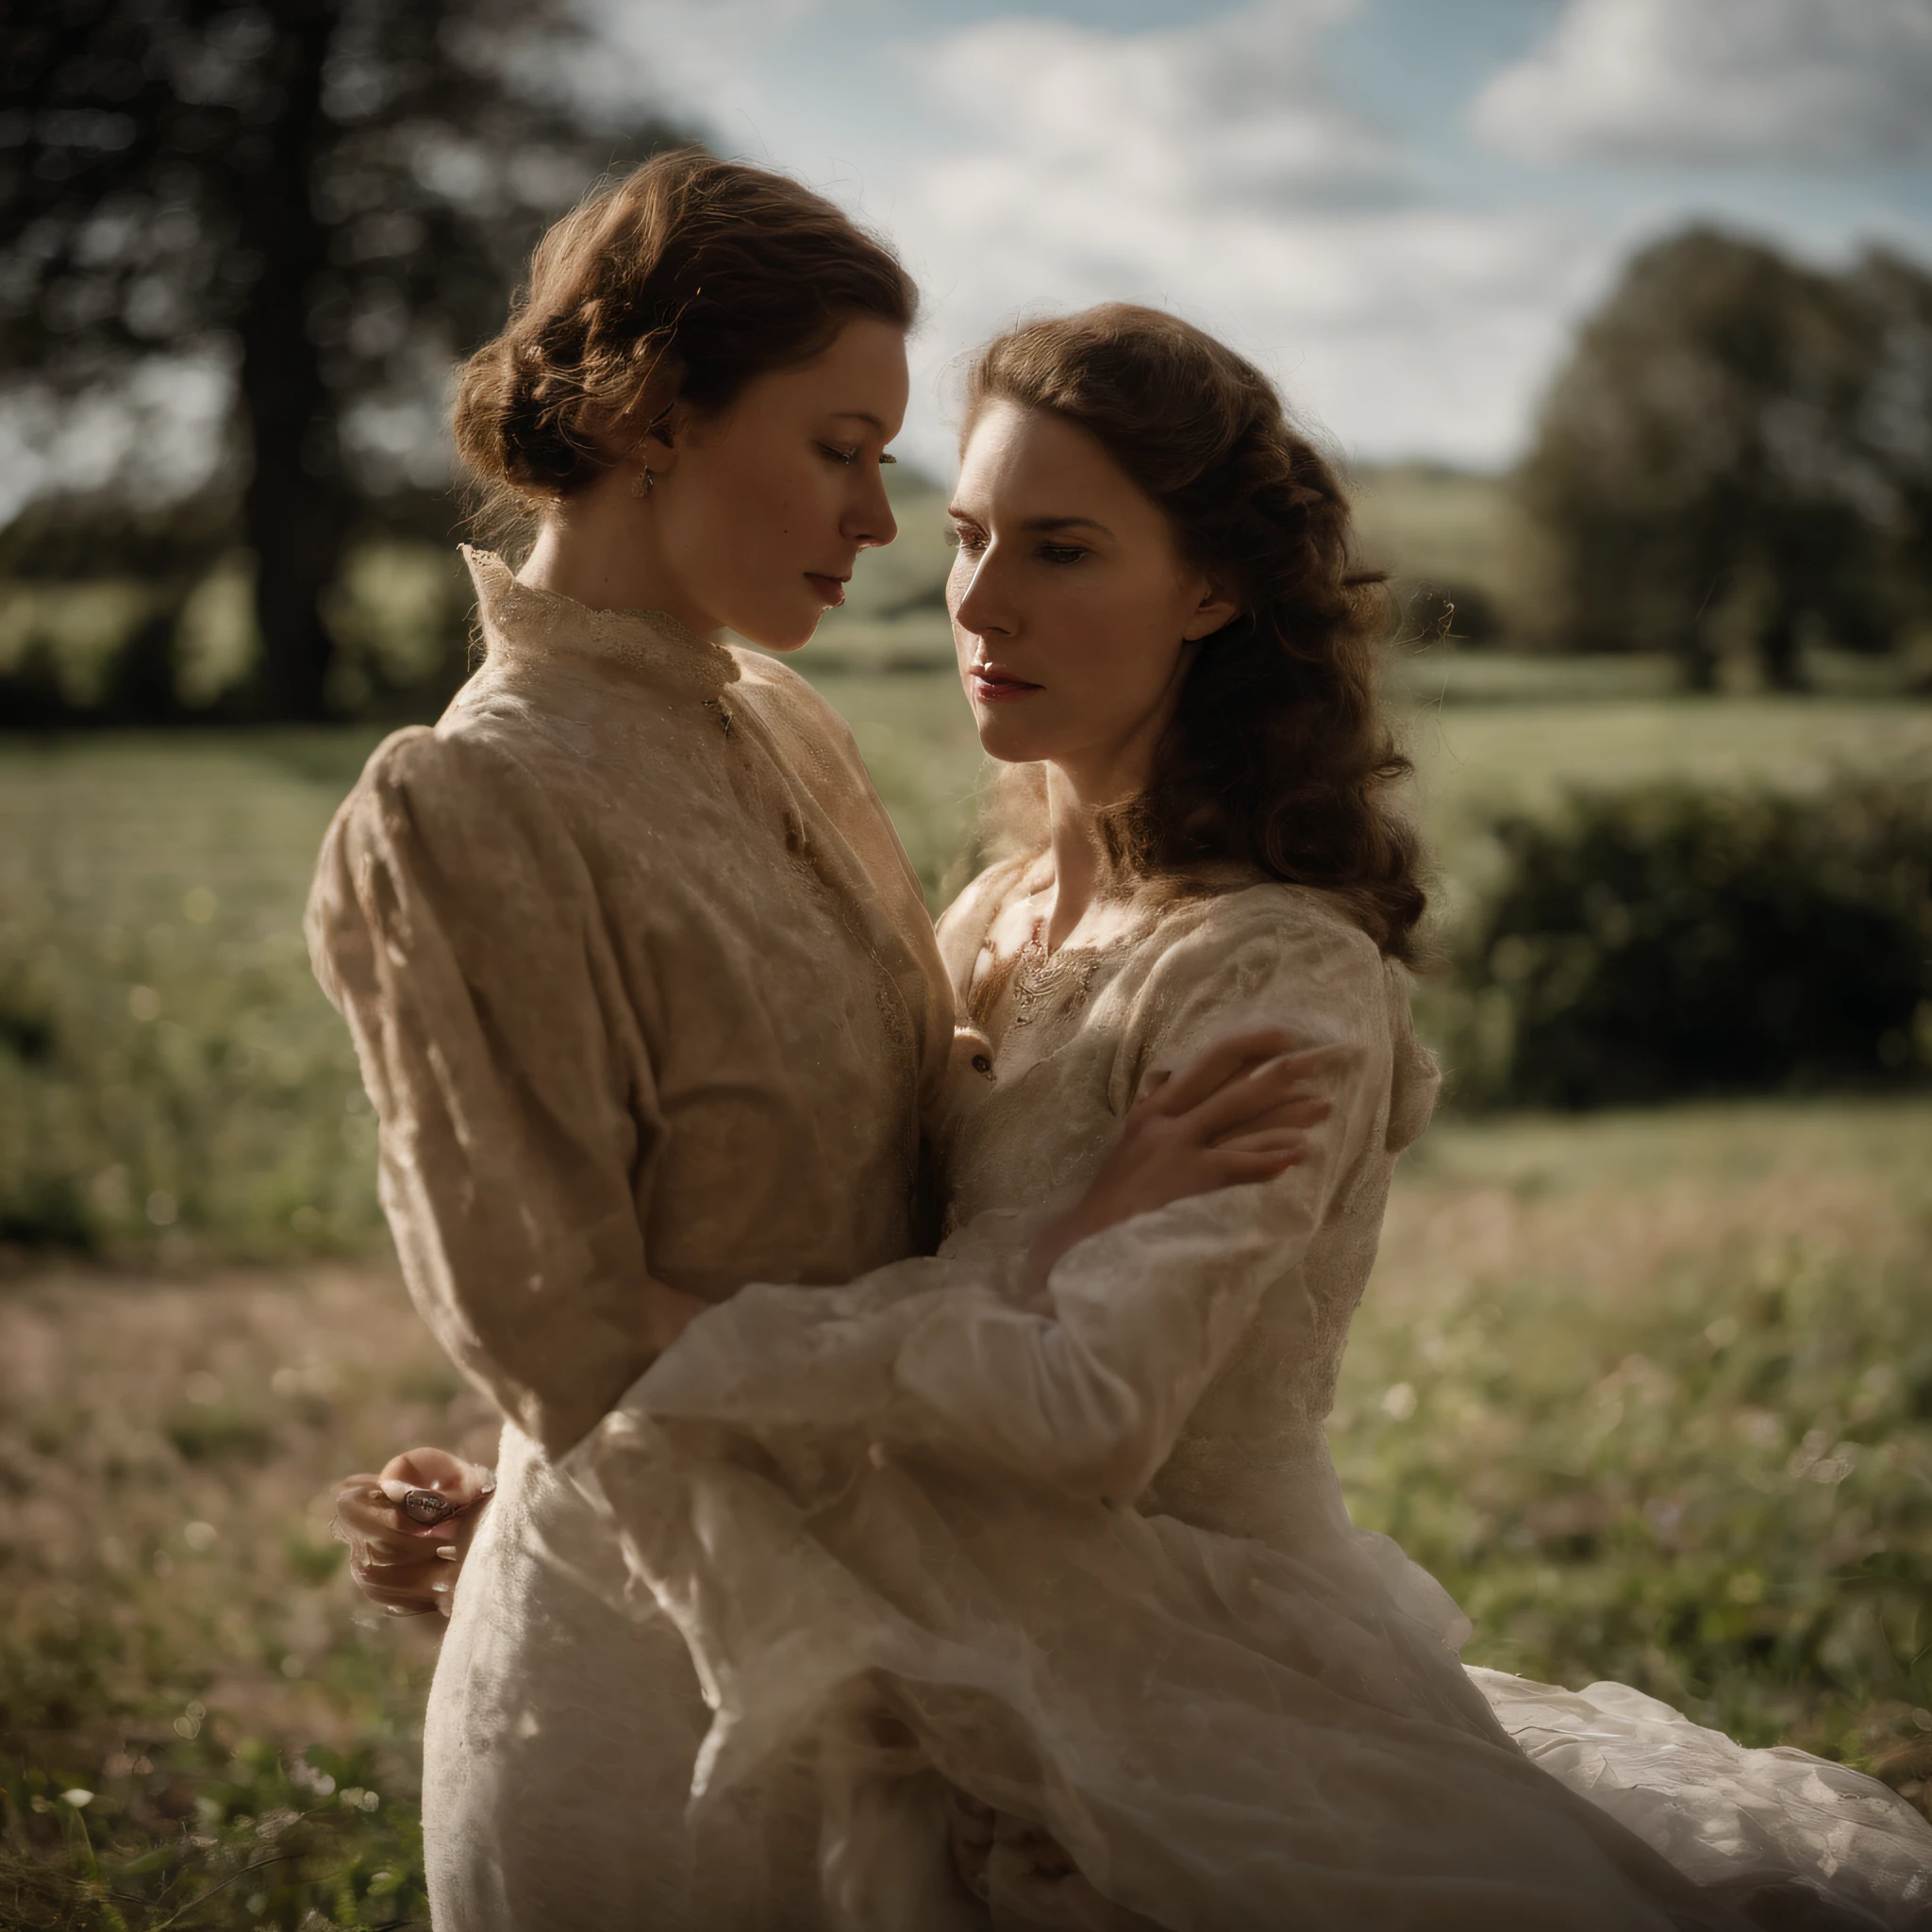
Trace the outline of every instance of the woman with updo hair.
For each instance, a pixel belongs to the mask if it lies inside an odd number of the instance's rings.
[[[1460,1614],[1394,1545],[1350,1524],[1322,1433],[1398,1154],[1427,1124],[1437,1075],[1408,1025],[1408,974],[1424,904],[1416,844],[1391,794],[1405,770],[1376,697],[1374,647],[1387,622],[1378,578],[1355,561],[1347,503],[1332,471],[1252,366],[1175,317],[1117,304],[1010,330],[979,354],[969,378],[948,599],[962,680],[986,750],[1009,774],[992,813],[1000,853],[941,921],[939,945],[961,1029],[924,1113],[944,1202],[939,1251],[848,1280],[795,1274],[737,1289],[691,1320],[567,1457],[567,1476],[602,1514],[615,1558],[588,1586],[680,1631],[713,1710],[691,1780],[694,1843],[754,1846],[787,1775],[808,1782],[819,1867],[812,1886],[692,1924],[957,1932],[1035,1925],[1184,1932],[1579,1932],[1916,1924],[1932,1833],[1876,1783],[1795,1754],[1747,1753],[1629,1692],[1594,1701],[1460,1666]],[[1208,1179],[1191,1148],[1255,1163]]]
[[[890,252],[817,194],[771,173],[687,151],[658,158],[555,226],[502,333],[469,361],[456,406],[458,446],[497,511],[529,532],[521,564],[469,549],[484,660],[435,727],[402,730],[378,748],[326,835],[307,921],[318,977],[347,1019],[380,1124],[380,1190],[414,1303],[458,1365],[506,1418],[491,1507],[482,1471],[430,1451],[343,1486],[340,1521],[371,1592],[395,1611],[421,1596],[453,1609],[425,1725],[425,1836],[435,1923],[455,1932],[818,1924],[818,1799],[810,1765],[779,1756],[740,1792],[728,1821],[684,1819],[708,1711],[683,1638],[627,1574],[609,1519],[574,1476],[599,1423],[692,1316],[750,1282],[841,1284],[914,1253],[922,1244],[921,1114],[941,1095],[955,1042],[951,995],[918,885],[841,721],[774,656],[805,644],[863,550],[895,534],[880,470],[905,410],[914,289]],[[1161,1141],[1091,1213],[1108,1222],[1191,1191],[1281,1171],[1294,1069],[1276,1064],[1198,1115],[1164,1119]],[[1236,1068],[1286,1043],[1272,1034],[1227,1063]],[[1224,1142],[1246,1120],[1264,1146]],[[763,651],[714,641],[727,628]]]

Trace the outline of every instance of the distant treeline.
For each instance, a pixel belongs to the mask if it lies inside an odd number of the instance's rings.
[[[1840,275],[1797,265],[1765,245],[1700,226],[1639,253],[1607,304],[1587,322],[1546,398],[1516,486],[1545,607],[1530,620],[1548,641],[1574,651],[1663,651],[1677,658],[1690,686],[1708,689],[1727,660],[1745,659],[1773,689],[1801,688],[1807,642],[1873,655],[1932,642],[1932,275],[1897,255],[1874,249]]]
[[[578,27],[567,0],[419,0],[411,7],[274,8],[100,0],[79,9],[28,4],[0,17],[0,358],[44,419],[118,400],[131,422],[185,368],[228,370],[231,429],[203,478],[174,496],[141,479],[31,503],[0,536],[0,727],[431,713],[463,674],[467,597],[447,558],[460,512],[448,491],[442,397],[455,358],[498,325],[533,237],[600,175],[686,135],[649,117],[600,121],[553,84]],[[1932,275],[1894,254],[1874,251],[1840,275],[1796,264],[1768,245],[1698,226],[1640,252],[1552,383],[1500,519],[1464,513],[1505,493],[1488,479],[1385,472],[1377,544],[1402,582],[1406,641],[1669,655],[1689,685],[1803,686],[1812,651],[1932,654]],[[941,571],[895,563],[880,619],[939,623]]]

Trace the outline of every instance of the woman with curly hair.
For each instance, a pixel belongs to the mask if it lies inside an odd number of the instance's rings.
[[[1009,331],[979,355],[969,385],[949,599],[962,677],[986,748],[1010,774],[993,815],[1006,849],[942,918],[938,941],[963,1030],[925,1115],[945,1202],[939,1251],[828,1286],[745,1286],[692,1319],[570,1455],[568,1477],[608,1524],[636,1609],[680,1630],[713,1714],[692,1774],[693,1825],[723,1852],[780,1766],[810,1776],[816,1802],[817,1884],[737,1924],[867,1927],[1413,1928],[1413,1932],[1909,1923],[1931,1836],[1870,1779],[1732,1749],[1707,1732],[1462,1669],[1456,1607],[1391,1543],[1350,1524],[1322,1434],[1398,1154],[1427,1124],[1437,1075],[1409,1030],[1407,974],[1424,905],[1415,841],[1390,797],[1404,771],[1374,693],[1380,587],[1353,558],[1347,500],[1254,368],[1174,317],[1116,305]],[[1309,1094],[1269,1174],[1128,1205],[1196,1105],[1224,1037],[1281,1039]],[[410,1556],[407,1536],[367,1513],[362,1561]]]
[[[1372,1266],[1393,1161],[1427,1122],[1437,1077],[1409,1027],[1407,968],[1424,908],[1415,841],[1389,795],[1404,769],[1374,695],[1381,590],[1353,559],[1346,497],[1258,371],[1175,317],[1118,304],[1011,330],[981,352],[969,378],[949,599],[962,677],[986,748],[1011,774],[996,814],[1008,847],[941,921],[941,955],[985,1051],[953,1067],[937,1136],[949,1234],[935,1258],[820,1291],[748,1290],[697,1320],[591,1438],[589,1477],[613,1512],[633,1574],[681,1626],[718,1707],[699,1767],[698,1816],[782,1753],[808,1750],[819,1769],[829,1923],[871,1928],[1039,1924],[1275,1932],[1280,1928],[1610,1928],[1919,1923],[1932,1890],[1932,1830],[1876,1782],[1794,1754],[1747,1753],[1617,1686],[1587,1699],[1459,1664],[1467,1624],[1435,1582],[1347,1518],[1324,1436],[1349,1324]],[[1085,1205],[1159,1074],[1224,1031],[1265,1024],[1291,1036],[1328,1110],[1302,1160],[1270,1180],[1191,1197],[1098,1232]]]

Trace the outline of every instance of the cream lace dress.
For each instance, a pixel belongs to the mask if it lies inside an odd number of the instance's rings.
[[[402,731],[379,748],[330,829],[308,919],[317,974],[348,1020],[381,1124],[381,1188],[413,1299],[452,1356],[506,1412],[497,1496],[468,1562],[432,1690],[425,1744],[425,1812],[432,1907],[442,1932],[688,1932],[818,1924],[816,1792],[809,1778],[774,1757],[728,1822],[686,1826],[685,1802],[708,1717],[682,1638],[665,1618],[614,1610],[625,1570],[609,1533],[558,1465],[647,1363],[665,1287],[716,1299],[745,1281],[841,1282],[914,1249],[920,1096],[934,1094],[952,1041],[951,1000],[920,891],[843,724],[784,666],[705,642],[654,614],[598,612],[517,584],[497,558],[472,553],[487,660],[435,728]]]
[[[997,1849],[982,1902],[952,1876],[944,1846],[945,1783],[1055,1834],[1107,1899],[1174,1932],[1455,1931],[1740,1925],[1735,1900],[1801,1876],[1830,1905],[1780,1924],[1921,1924],[1932,1896],[1932,1829],[1877,1783],[1793,1753],[1744,1753],[1620,1686],[1575,1695],[1459,1666],[1464,1622],[1435,1583],[1347,1518],[1322,1435],[1351,1317],[1370,1272],[1393,1159],[1429,1116],[1435,1073],[1411,1038],[1404,976],[1322,895],[1261,884],[1211,895],[1148,898],[1124,941],[1013,975],[981,1039],[953,1058],[943,1136],[951,1231],[939,1255],[824,1291],[751,1287],[697,1320],[568,1461],[570,1474],[610,1517],[626,1557],[632,1607],[682,1629],[714,1713],[694,1777],[693,1818],[724,1821],[775,1762],[815,1761],[823,1814],[822,1887],[831,1924],[877,1932],[1026,1924]],[[1315,1158],[1273,1182],[1182,1202],[1081,1243],[1053,1271],[1053,1316],[1023,1312],[1008,1294],[1030,1230],[1086,1183],[1141,1078],[1235,1027],[1265,1021],[1332,1048]],[[1016,873],[986,874],[942,922],[941,947],[962,990]]]

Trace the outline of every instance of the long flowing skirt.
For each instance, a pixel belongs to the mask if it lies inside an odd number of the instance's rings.
[[[425,1727],[424,1816],[432,1917],[438,1932],[818,1932],[826,1923],[816,1875],[817,1797],[810,1774],[780,1755],[726,1802],[697,1818],[687,1817],[694,1762],[710,1720],[682,1634],[646,1600],[624,1601],[624,1571],[608,1526],[520,1431],[505,1429],[496,1495],[467,1559],[434,1680]]]
[[[1386,1541],[1348,1525],[1326,1462],[1311,1468],[1291,1544],[1218,1534],[1164,1516],[1024,1493],[817,1429],[657,1420],[638,1402],[620,1407],[574,1458],[575,1475],[610,1514],[641,1612],[667,1614],[685,1635],[716,1715],[693,1768],[696,1819],[804,1748],[819,1770],[824,1887],[832,1924],[852,1932],[986,1927],[990,1918],[948,1873],[941,1818],[946,1785],[1053,1833],[1105,1898],[1171,1932],[1277,1932],[1282,1925],[1428,1932],[1735,1926],[1761,1923],[1899,1928],[1932,1925],[1932,1825],[1874,1781],[1795,1754],[1744,1753],[1634,1693],[1600,1688],[1579,1696],[1462,1667],[1446,1637],[1458,1617],[1441,1591]]]

